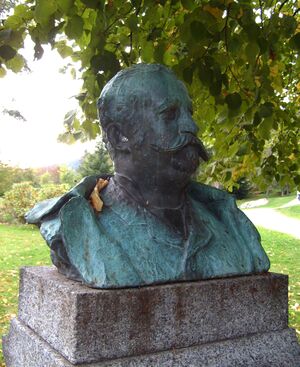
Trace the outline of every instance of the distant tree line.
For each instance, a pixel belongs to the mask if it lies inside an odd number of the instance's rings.
[[[62,195],[79,182],[85,176],[103,173],[113,173],[113,164],[105,148],[102,143],[98,143],[94,152],[90,153],[86,152],[76,170],[65,165],[45,167],[36,169],[28,168],[24,169],[16,167],[0,162],[0,222],[24,222],[24,214],[38,202],[53,197]]]

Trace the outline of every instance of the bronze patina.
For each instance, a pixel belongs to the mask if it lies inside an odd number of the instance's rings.
[[[269,268],[269,260],[260,243],[260,237],[256,229],[246,216],[237,208],[234,198],[226,192],[192,181],[191,177],[199,165],[200,159],[207,160],[208,156],[202,143],[197,137],[197,127],[192,117],[192,102],[183,83],[177,80],[174,74],[164,66],[155,64],[139,64],[118,73],[104,88],[99,98],[98,105],[104,140],[114,162],[115,176],[103,175],[87,177],[65,195],[37,204],[27,215],[27,222],[39,225],[42,234],[51,249],[52,260],[60,272],[72,279],[78,280],[92,287],[103,288],[126,287],[189,280],[194,280],[266,272]]]

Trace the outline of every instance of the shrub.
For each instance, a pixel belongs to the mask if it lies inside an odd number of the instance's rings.
[[[42,185],[38,190],[37,188],[38,193],[37,202],[52,198],[58,196],[60,196],[67,192],[70,188],[70,185],[66,184],[48,184],[46,185]]]
[[[4,215],[3,221],[15,222],[19,222],[24,223],[24,215],[30,208],[34,206],[38,199],[38,193],[36,188],[34,188],[30,182],[23,182],[19,183],[13,184],[12,189],[8,191],[4,194],[3,203],[2,202]]]
[[[37,202],[57,196],[64,194],[65,192],[69,190],[69,185],[65,184],[58,185],[52,184],[43,185],[39,188],[34,187],[31,182],[21,182],[13,185],[11,190],[7,191],[4,196],[0,203],[0,222],[9,223],[25,223],[24,214],[31,209]]]

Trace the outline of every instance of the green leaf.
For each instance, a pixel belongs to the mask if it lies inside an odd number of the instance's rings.
[[[248,24],[250,25],[245,26],[245,30],[247,34],[249,39],[255,41],[259,38],[260,34],[260,30],[259,26],[255,23]]]
[[[214,78],[214,74],[212,69],[204,64],[200,64],[199,69],[199,78],[204,85],[208,85],[208,86],[212,84]]]
[[[41,59],[43,55],[44,51],[44,50],[40,43],[38,42],[36,42],[34,48],[34,59],[37,60]]]
[[[70,111],[65,115],[64,120],[64,125],[68,126],[69,128],[72,125],[74,120],[76,116],[76,110],[72,110]]]
[[[13,32],[11,29],[2,29],[4,30],[0,30],[0,43],[5,43],[10,40]]]
[[[193,68],[189,67],[191,68],[187,68],[183,70],[183,77],[185,82],[189,84],[192,84],[193,78],[193,70],[194,72]]]
[[[136,8],[140,7],[142,0],[130,0],[132,5]]]
[[[207,31],[205,25],[198,21],[193,21],[190,25],[191,33],[193,38],[197,41],[199,41],[207,37]]]
[[[258,112],[255,112],[253,120],[253,124],[255,127],[259,125],[262,119]]]
[[[89,139],[94,139],[99,134],[100,130],[99,124],[97,123],[92,122],[88,120],[85,120],[82,124],[82,128],[83,128],[85,132],[88,136]]]
[[[270,137],[271,130],[273,126],[273,121],[272,117],[267,117],[269,118],[265,118],[258,127],[258,132],[260,137],[266,140],[267,139]]]
[[[70,18],[65,28],[65,32],[68,37],[72,39],[77,39],[81,37],[83,31],[83,27],[84,23],[81,17],[77,15],[75,15],[71,18]]]
[[[17,30],[18,29],[22,26],[23,22],[22,18],[18,16],[14,15],[13,15],[9,17],[5,20],[5,27],[13,30]]]
[[[149,63],[153,61],[154,50],[154,46],[152,42],[150,41],[144,43],[141,48],[141,56],[143,61],[147,63]]]
[[[6,70],[2,67],[0,67],[0,78],[3,78],[6,74]]]
[[[211,95],[216,96],[220,95],[222,87],[222,79],[218,79],[216,80],[215,80],[211,83],[209,87],[209,92],[210,90]]]
[[[109,51],[103,50],[105,51],[101,54],[96,55],[92,57],[91,61],[91,65],[93,69],[95,72],[102,71],[106,72],[109,71],[114,75],[115,74],[120,70],[120,66],[119,62],[116,57],[115,54]]]
[[[225,97],[225,101],[227,104],[229,109],[236,110],[234,109],[239,109],[242,103],[242,99],[240,95],[241,94],[234,92],[236,93],[229,94]]]
[[[15,57],[7,61],[6,64],[7,68],[8,68],[14,72],[17,73],[21,71],[25,65],[25,59],[19,54],[18,53]]]
[[[231,179],[232,175],[232,172],[231,171],[227,171],[225,175],[224,181],[227,182]]]
[[[25,4],[21,4],[14,7],[14,15],[18,16],[22,19],[23,19],[29,20],[31,17],[30,11],[31,13],[31,11],[28,6],[24,5]]]
[[[154,52],[154,60],[158,63],[163,63],[163,57],[166,50],[166,44],[165,42],[161,42],[155,47]]]
[[[290,43],[294,49],[298,50],[299,52],[300,48],[300,32],[296,33],[290,40]]]
[[[249,145],[248,147],[248,142],[247,142],[243,144],[239,147],[239,148],[236,154],[239,156],[243,156],[247,154],[248,153]]]
[[[38,0],[36,1],[35,14],[35,20],[39,23],[43,25],[47,25],[51,16],[56,12],[57,8],[57,2],[54,0]]]
[[[61,134],[60,134],[57,139],[58,142],[60,142],[68,144],[72,144],[76,142],[76,140],[74,136],[71,132],[66,132]]]
[[[58,6],[61,11],[66,14],[68,14],[70,10],[74,4],[74,0],[59,0],[58,2]],[[84,0],[81,1],[84,3]]]
[[[228,43],[228,49],[230,53],[239,53],[241,49],[243,42],[243,40],[236,34],[234,34],[229,38]]]
[[[281,22],[283,30],[285,36],[288,37],[292,36],[297,28],[297,23],[296,19],[292,16],[287,15],[283,15]]]
[[[181,3],[183,7],[187,10],[193,10],[195,7],[195,2],[192,0],[181,0]]]
[[[56,43],[55,46],[58,52],[61,56],[61,57],[65,58],[69,56],[73,55],[73,49],[71,47],[67,46],[65,41],[60,41]]]
[[[17,53],[15,49],[8,45],[4,45],[0,47],[0,57],[1,57],[6,61],[7,61],[15,57],[16,53]]]
[[[260,117],[264,118],[269,117],[273,114],[273,107],[274,107],[272,103],[268,102],[265,102],[260,108],[258,112]]]
[[[104,2],[105,1],[99,0],[81,0],[84,5],[88,8],[94,9],[98,9],[101,8],[101,4],[103,8]]]
[[[134,14],[133,14],[129,17],[128,21],[128,25],[131,31],[134,32],[138,30],[137,23],[138,23],[138,19],[136,15]]]
[[[300,175],[298,175],[293,178],[295,184],[298,185],[300,184]]]
[[[251,63],[255,63],[257,55],[259,54],[260,50],[260,49],[257,43],[255,42],[250,42],[246,47],[245,51],[247,58],[250,64]]]

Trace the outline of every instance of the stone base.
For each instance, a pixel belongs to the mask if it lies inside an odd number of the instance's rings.
[[[300,349],[294,331],[287,326],[288,305],[287,301],[288,287],[287,276],[272,273],[257,275],[144,287],[140,288],[108,290],[91,289],[79,283],[71,281],[62,276],[52,267],[22,268],[21,275],[18,319],[12,321],[9,335],[4,338],[3,347],[7,367],[70,367],[75,365],[84,367],[125,366],[187,366],[208,366],[212,367],[239,366],[278,366],[300,367]]]
[[[250,336],[185,348],[177,349],[133,357],[117,359],[90,364],[83,364],[75,365],[79,367],[197,367],[201,366],[218,367],[230,367],[234,366],[249,367],[300,367],[300,362],[299,345],[298,345],[295,333],[292,329],[285,329],[285,330],[259,334],[255,334]],[[15,318],[12,322],[9,335],[4,338],[4,352],[7,367],[70,367],[75,366],[64,358],[47,343],[29,328]]]

